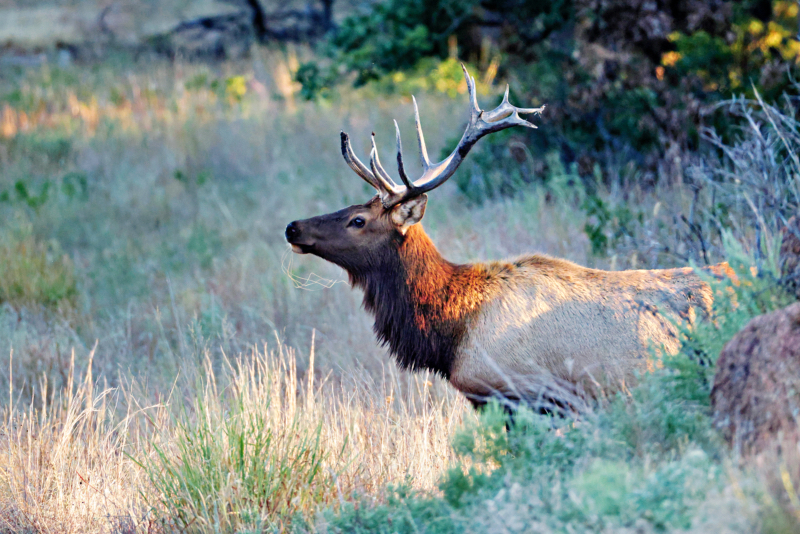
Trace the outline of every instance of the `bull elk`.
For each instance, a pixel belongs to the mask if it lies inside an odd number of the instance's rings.
[[[536,127],[519,114],[539,114],[545,108],[521,109],[509,104],[508,89],[499,107],[487,112],[478,107],[474,80],[464,68],[469,94],[469,122],[459,143],[447,158],[436,164],[429,160],[415,100],[416,127],[423,170],[421,178],[411,181],[405,172],[399,128],[395,120],[398,172],[402,185],[395,183],[381,164],[373,137],[369,168],[354,155],[347,133],[341,132],[341,151],[349,167],[379,192],[368,203],[288,224],[284,234],[294,253],[315,255],[346,269],[351,285],[364,290],[363,307],[375,317],[374,332],[403,369],[435,371],[479,406],[493,395],[514,402],[546,398],[547,384],[565,384],[592,397],[606,388],[618,388],[654,363],[654,351],[674,352],[679,348],[675,322],[693,316],[695,306],[708,310],[711,303],[711,290],[689,268],[611,272],[583,267],[566,260],[536,254],[503,261],[459,265],[445,260],[419,224],[426,210],[427,193],[447,181],[480,137],[514,126]]]

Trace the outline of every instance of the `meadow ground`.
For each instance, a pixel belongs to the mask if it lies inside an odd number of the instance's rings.
[[[350,90],[313,104],[298,100],[290,77],[293,56],[256,50],[250,60],[211,66],[113,58],[103,63],[57,68],[50,64],[4,74],[0,81],[0,359],[3,417],[0,429],[0,532],[156,532],[160,531],[243,532],[289,529],[312,531],[529,531],[643,532],[719,528],[721,532],[790,531],[797,512],[798,455],[760,459],[761,467],[740,463],[714,437],[703,396],[711,371],[681,357],[628,395],[612,399],[578,426],[556,430],[533,416],[516,437],[505,435],[498,414],[477,415],[438,377],[400,372],[376,343],[368,317],[342,271],[315,258],[290,255],[282,230],[291,221],[366,201],[374,194],[340,159],[338,131],[351,132],[358,154],[367,154],[368,133],[375,130],[379,145],[392,150],[394,118],[410,136],[414,120],[409,96]],[[479,201],[450,182],[431,196],[424,225],[448,260],[468,261],[542,252],[599,268],[664,267],[734,258],[746,277],[754,263],[762,274],[774,272],[778,216],[755,205],[741,181],[702,191],[668,179],[644,188],[621,161],[610,182],[589,186],[553,154],[528,156],[549,161],[547,176],[514,196]],[[460,135],[467,106],[463,91],[454,99],[434,91],[417,95],[430,152],[447,151]],[[700,349],[711,354],[747,318],[783,302],[767,276],[733,288],[749,306],[720,308],[731,317],[700,335]],[[479,149],[460,172],[481,178],[495,172]],[[741,161],[741,168],[718,161],[719,168],[745,177],[759,162]],[[776,136],[763,141],[773,150],[772,165],[783,161]],[[483,103],[497,98],[502,89],[484,86]],[[728,223],[713,230],[713,225],[720,203]],[[706,160],[695,171],[717,179]],[[798,193],[788,182],[769,194]],[[548,135],[545,116],[537,135]]]

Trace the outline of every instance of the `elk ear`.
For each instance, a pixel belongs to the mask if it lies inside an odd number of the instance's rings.
[[[391,215],[392,222],[404,236],[409,227],[419,222],[423,217],[425,212],[427,200],[427,194],[422,194],[399,204],[392,208]]]

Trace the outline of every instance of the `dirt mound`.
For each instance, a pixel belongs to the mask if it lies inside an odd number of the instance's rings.
[[[786,435],[797,432],[797,421],[800,416],[800,302],[781,310],[754,318],[725,345],[717,362],[717,370],[711,395],[715,424],[731,444],[745,453],[756,452],[781,434]]]
[[[800,217],[796,215],[790,218],[782,232],[782,242],[780,250],[780,255],[781,281],[790,293],[794,295],[800,300]]]

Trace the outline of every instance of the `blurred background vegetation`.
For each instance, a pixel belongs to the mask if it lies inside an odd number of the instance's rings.
[[[726,137],[737,124],[719,103],[736,95],[753,96],[757,92],[771,102],[788,91],[800,52],[796,1],[746,0],[737,2],[684,0],[674,1],[601,1],[579,0],[536,1],[513,0],[477,1],[384,1],[349,17],[317,47],[329,60],[315,60],[302,64],[297,74],[305,96],[314,99],[339,84],[352,83],[357,86],[373,82],[388,90],[403,93],[429,88],[453,94],[460,80],[455,59],[465,60],[484,72],[484,81],[491,83],[496,77],[510,83],[513,95],[521,102],[548,105],[547,120],[549,136],[511,132],[506,137],[520,137],[535,154],[556,151],[565,165],[577,164],[578,175],[588,183],[600,172],[606,181],[608,164],[629,165],[642,172],[639,180],[658,180],[660,165],[671,180],[682,180],[681,152],[699,150],[704,128],[713,126]],[[514,163],[504,162],[510,174],[526,159],[521,152]],[[490,143],[507,147],[508,139],[493,138]],[[503,162],[499,147],[492,160]]]
[[[42,532],[266,531],[383,532],[387,523],[400,532],[524,531],[533,524],[542,532],[796,532],[800,513],[800,455],[780,455],[740,464],[720,442],[710,423],[708,393],[719,348],[749,319],[788,302],[777,283],[779,230],[800,205],[800,124],[798,120],[799,3],[785,0],[428,0],[336,1],[196,0],[0,0],[0,406],[0,530]],[[521,415],[519,434],[506,435],[502,415],[491,410],[478,419],[438,376],[401,374],[374,339],[369,318],[340,270],[315,258],[291,256],[282,235],[287,222],[366,201],[373,193],[341,160],[337,133],[348,130],[359,154],[366,154],[371,130],[388,156],[393,144],[392,118],[408,136],[413,128],[411,94],[416,95],[430,151],[446,156],[462,134],[467,106],[461,62],[476,76],[481,106],[491,109],[509,84],[512,104],[547,107],[535,129],[506,130],[479,142],[452,180],[432,194],[424,225],[447,258],[462,263],[540,251],[601,269],[655,268],[730,262],[743,284],[716,286],[718,320],[688,335],[683,351],[631,391],[604,400],[577,426]]]

